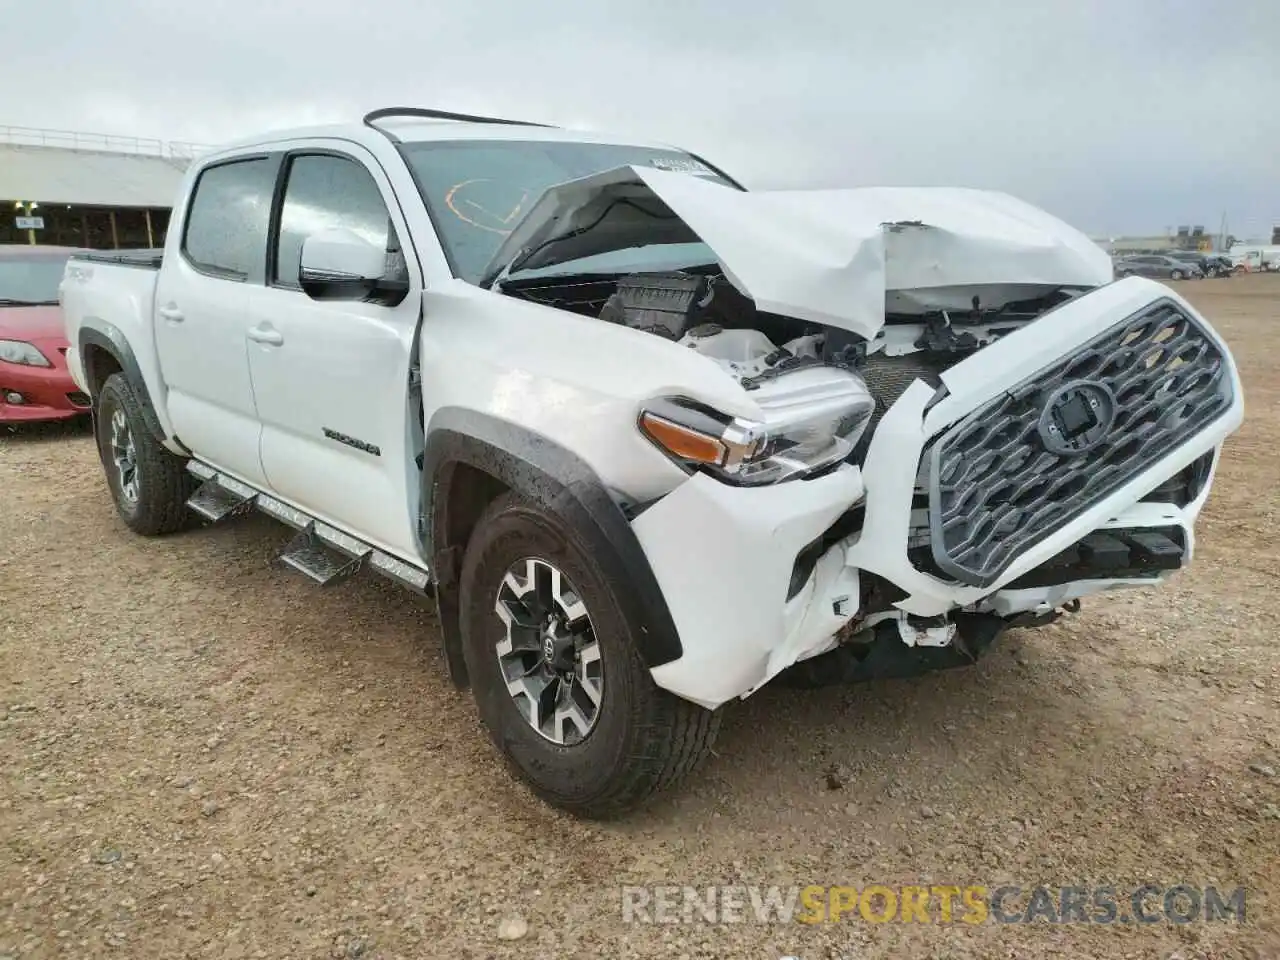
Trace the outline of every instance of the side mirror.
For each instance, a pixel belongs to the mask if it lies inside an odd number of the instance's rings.
[[[336,229],[317,232],[305,238],[301,249],[299,283],[305,293],[315,300],[348,300],[369,301],[390,305],[401,303],[409,289],[408,277],[391,275],[393,261],[387,252],[348,229]]]

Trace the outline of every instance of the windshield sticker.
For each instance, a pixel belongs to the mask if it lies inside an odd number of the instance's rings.
[[[715,176],[714,172],[704,164],[691,157],[654,157],[649,160],[649,165],[657,169],[672,172],[681,172],[707,176]]]

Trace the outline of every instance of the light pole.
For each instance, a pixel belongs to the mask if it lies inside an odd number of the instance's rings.
[[[15,209],[21,213],[26,217],[31,217],[33,211],[39,208],[38,202],[32,201],[15,201]],[[27,231],[29,245],[37,245],[35,229],[28,227]]]

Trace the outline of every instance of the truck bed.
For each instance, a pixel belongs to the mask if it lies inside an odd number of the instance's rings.
[[[74,253],[70,259],[114,264],[145,269],[157,270],[161,267],[163,256],[163,248],[105,251],[87,250]]]
[[[60,292],[66,338],[73,348],[67,352],[67,363],[73,378],[85,392],[91,393],[82,364],[86,343],[81,334],[81,326],[88,318],[101,336],[105,324],[112,342],[127,344],[136,376],[151,396],[163,396],[163,385],[155,349],[153,323],[154,298],[162,257],[159,249],[122,251],[83,251],[72,255],[68,262]],[[162,408],[157,412],[166,430],[167,425]]]

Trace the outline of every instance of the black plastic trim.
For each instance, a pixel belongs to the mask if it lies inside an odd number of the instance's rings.
[[[542,123],[449,112],[430,108],[410,107],[387,107],[372,111],[363,117],[363,124],[381,133],[394,143],[401,143],[400,139],[393,133],[375,125],[375,121],[391,117],[399,117],[429,119],[440,119],[460,122],[553,128],[553,125]]]
[[[1134,579],[1153,578],[1182,567],[1185,560],[1185,540],[1182,528],[1175,526],[1149,528],[1111,528],[1094,531],[1047,561],[1005,585],[1002,589],[1012,590],[1059,585],[1082,581],[1105,579]]]
[[[606,580],[628,586],[618,597],[625,616],[638,627],[641,657],[650,668],[679,659],[683,651],[671,612],[646,556],[623,511],[593,470],[579,457],[545,437],[485,414],[454,408],[442,408],[432,417],[425,444],[422,502],[430,513],[425,553],[442,589],[450,590],[463,544],[449,544],[447,506],[457,465],[467,465],[495,478],[508,488],[558,514],[582,537]],[[450,630],[442,610],[442,626]]]
[[[140,403],[145,424],[148,430],[158,442],[164,443],[168,439],[156,413],[135,355],[123,333],[115,326],[103,321],[95,321],[96,327],[80,327],[78,349],[82,368],[88,377],[89,367],[86,356],[86,347],[93,346],[104,349],[117,361]]]
[[[162,264],[164,247],[121,251],[108,251],[84,250],[73,253],[68,259],[79,261],[107,263],[120,266],[151,270],[158,270]]]
[[[741,192],[748,192],[746,187],[740,182],[731,176],[718,166],[708,161],[704,157],[690,151],[685,151],[692,159],[702,164],[723,179],[730,185]]]

